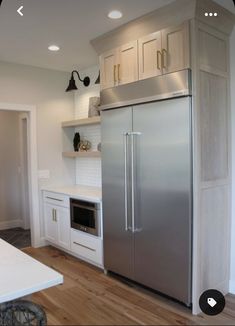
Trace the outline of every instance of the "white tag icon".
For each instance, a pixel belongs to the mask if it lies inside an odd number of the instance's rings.
[[[212,298],[208,298],[207,301],[207,302],[212,308],[218,303]]]

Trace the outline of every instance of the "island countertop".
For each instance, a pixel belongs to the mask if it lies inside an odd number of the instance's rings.
[[[24,253],[20,250],[14,247],[8,243],[1,239],[0,240],[0,304],[6,302],[14,300],[31,294],[63,283],[63,276],[59,273],[50,268]]]

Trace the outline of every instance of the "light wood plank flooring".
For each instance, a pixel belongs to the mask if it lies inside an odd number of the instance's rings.
[[[25,252],[33,257],[58,271],[64,275],[64,284],[32,295],[31,299],[35,302],[41,304],[44,308],[47,314],[49,325],[235,325],[235,297],[231,295],[227,296],[227,304],[224,312],[220,315],[215,317],[211,317],[203,315],[199,316],[192,316],[190,310],[183,306],[153,293],[124,283],[112,277],[104,275],[102,271],[94,267],[64,253],[52,247],[38,248],[40,249],[28,248],[24,249]]]

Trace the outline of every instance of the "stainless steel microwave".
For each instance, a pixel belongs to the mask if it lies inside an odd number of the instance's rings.
[[[70,201],[71,228],[76,229],[96,236],[100,236],[100,204],[71,198]]]

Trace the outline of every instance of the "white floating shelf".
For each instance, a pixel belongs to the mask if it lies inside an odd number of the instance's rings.
[[[62,126],[63,128],[70,127],[75,127],[89,125],[100,124],[101,120],[100,116],[96,116],[96,117],[87,118],[83,119],[74,120],[62,122]]]

